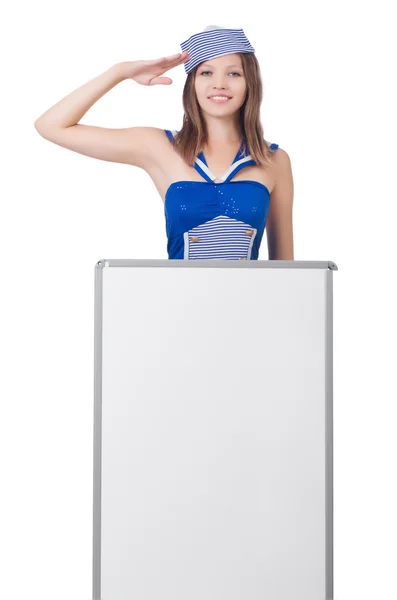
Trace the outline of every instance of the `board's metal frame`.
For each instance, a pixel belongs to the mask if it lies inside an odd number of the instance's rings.
[[[232,260],[199,260],[149,259],[104,259],[97,262],[95,266],[94,333],[94,445],[93,452],[94,462],[93,485],[93,578],[92,582],[93,600],[101,600],[101,499],[102,391],[101,379],[102,367],[102,311],[103,269],[110,267],[120,267],[209,268],[309,268],[326,270],[326,330],[325,334],[326,344],[325,353],[326,391],[326,411],[325,415],[326,447],[325,455],[326,459],[326,508],[326,586],[324,600],[333,600],[334,596],[333,530],[333,275],[333,271],[339,269],[333,261],[299,261],[277,260],[259,260],[243,262]]]

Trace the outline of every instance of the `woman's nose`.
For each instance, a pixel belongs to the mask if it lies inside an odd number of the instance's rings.
[[[214,82],[214,89],[217,90],[225,90],[227,86],[224,80],[221,79]]]

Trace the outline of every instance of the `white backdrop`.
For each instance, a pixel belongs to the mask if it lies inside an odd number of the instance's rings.
[[[294,178],[294,251],[296,260],[333,260],[339,267],[334,276],[334,416],[335,600],[396,599],[397,525],[396,456],[395,305],[394,276],[396,191],[394,176],[396,156],[395,27],[387,0],[373,4],[339,0],[329,5],[312,1],[240,2],[162,3],[74,2],[62,5],[42,1],[10,5],[2,11],[1,128],[2,132],[1,223],[2,288],[1,299],[1,350],[2,356],[0,434],[1,454],[0,597],[10,600],[91,600],[92,506],[94,275],[96,261],[103,258],[167,258],[163,203],[148,175],[139,168],[92,159],[61,148],[40,137],[33,122],[59,99],[120,61],[157,58],[180,51],[179,43],[209,24],[242,28],[252,43],[261,66],[264,89],[262,116],[266,140],[278,143],[290,156]],[[166,74],[174,80],[171,86],[144,87],[130,80],[120,83],[94,105],[80,122],[110,127],[147,126],[176,129],[181,127],[184,68],[180,66]],[[267,259],[265,235],[259,259]]]

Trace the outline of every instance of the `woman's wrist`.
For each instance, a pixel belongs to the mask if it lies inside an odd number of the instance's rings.
[[[109,70],[109,71],[113,72],[116,79],[116,80],[120,82],[126,79],[124,64],[125,63],[121,62],[113,65]]]

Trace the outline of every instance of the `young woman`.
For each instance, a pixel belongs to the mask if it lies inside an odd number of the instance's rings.
[[[230,29],[210,26],[181,43],[182,53],[154,60],[142,60],[119,63],[74,91],[45,112],[35,123],[36,129],[45,139],[76,152],[98,159],[134,165],[143,169],[148,173],[163,200],[166,223],[168,258],[173,259],[257,259],[263,234],[266,227],[269,260],[293,260],[293,228],[292,224],[293,180],[290,160],[286,151],[264,140],[260,116],[262,85],[259,65],[253,50],[242,29]],[[121,81],[130,78],[142,85],[170,85],[173,81],[162,74],[183,63],[187,76],[183,92],[184,115],[182,128],[178,131],[148,127],[112,129],[78,124],[80,120],[94,103]]]

